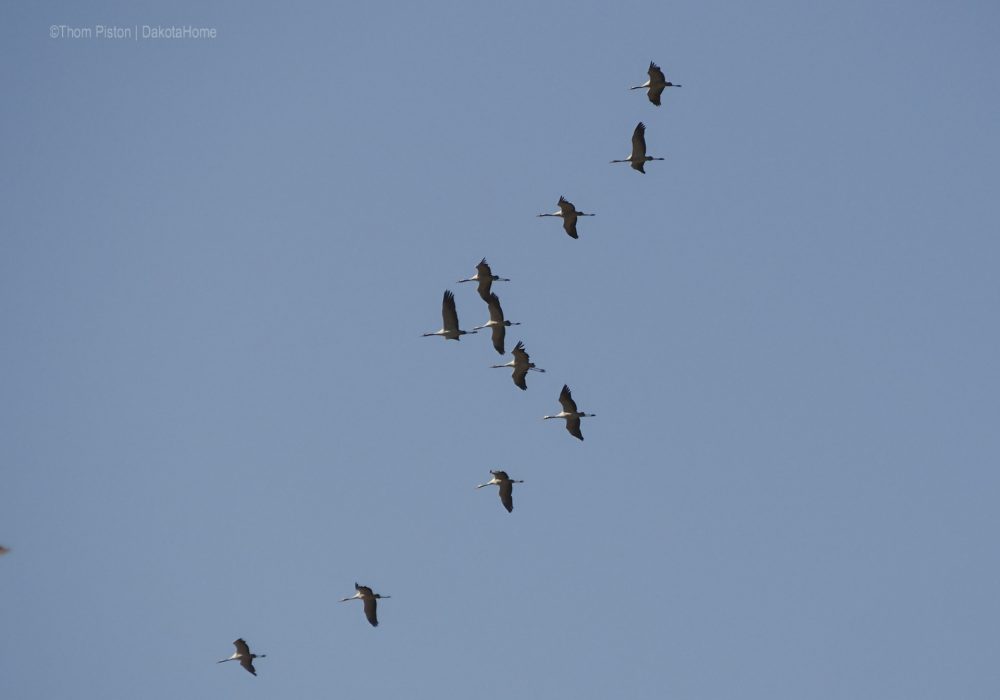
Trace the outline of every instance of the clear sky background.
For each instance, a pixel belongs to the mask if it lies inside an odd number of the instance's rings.
[[[1000,368],[998,8],[994,2],[847,2],[299,3],[269,11],[239,3],[5,3],[0,10],[0,543],[12,548],[0,561],[0,694],[4,699],[361,698],[995,699],[1000,696]],[[488,319],[472,285],[455,285],[484,256],[510,283],[494,286],[534,361],[546,370],[519,392],[483,334],[454,342],[419,335],[439,328],[442,291],[454,289],[463,328]],[[215,40],[50,39],[52,25],[211,26]],[[551,420],[564,382],[587,412],[582,444]],[[637,90],[652,59],[678,84],[657,109]],[[654,162],[644,176],[619,163],[641,119]],[[589,213],[574,242],[549,218],[561,194]],[[492,490],[474,490],[497,467],[520,479],[509,516]],[[355,580],[389,596],[373,629],[351,596]],[[242,636],[262,654],[255,679],[234,664],[216,665]]]

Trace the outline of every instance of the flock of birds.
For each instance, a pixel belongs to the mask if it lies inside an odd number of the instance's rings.
[[[444,291],[442,303],[442,328],[436,331],[424,333],[423,337],[436,336],[457,341],[464,335],[477,334],[479,330],[489,329],[493,347],[502,357],[505,353],[506,328],[521,324],[506,319],[498,295],[492,291],[492,283],[511,281],[493,273],[484,257],[476,266],[476,275],[458,281],[458,283],[476,282],[480,298],[488,305],[489,321],[466,331],[460,328],[454,293],[449,290]],[[572,436],[582,441],[581,418],[596,416],[579,410],[568,385],[563,385],[558,399],[562,410],[554,415],[544,415],[543,419],[563,419],[567,430]],[[512,359],[507,363],[491,366],[491,368],[511,368],[513,384],[526,391],[528,371],[545,372],[531,361],[523,342],[519,341],[512,350]],[[645,162],[664,159],[646,155],[645,124],[640,121],[632,134],[632,152],[628,158],[610,161],[614,163],[629,162],[632,168],[644,174]],[[565,231],[571,238],[578,239],[577,223],[579,217],[595,215],[576,210],[575,204],[560,196],[557,212],[538,214],[539,217],[560,217]],[[660,106],[662,91],[669,87],[682,87],[666,80],[662,70],[652,61],[648,69],[649,80],[630,89],[646,89],[648,99],[653,105]],[[513,485],[524,481],[512,479],[504,470],[490,470],[491,480],[478,485],[477,489],[497,485],[501,503],[508,513],[513,511]],[[377,601],[391,596],[375,593],[372,588],[355,583],[355,594],[339,601],[362,600],[365,618],[373,626],[378,626]],[[251,674],[256,675],[253,660],[267,655],[252,653],[246,641],[241,638],[234,641],[235,653],[217,663],[236,660]]]
[[[457,282],[478,282],[478,294],[487,303],[490,319],[484,324],[465,331],[460,327],[454,294],[449,290],[445,290],[442,303],[442,328],[436,331],[424,333],[423,337],[438,336],[458,341],[464,335],[474,334],[485,328],[491,329],[492,344],[498,354],[505,355],[506,328],[520,323],[505,319],[499,298],[492,290],[492,283],[496,281],[511,281],[494,274],[484,257],[476,266],[477,274]],[[491,366],[491,368],[512,368],[512,382],[523,391],[527,389],[526,377],[529,371],[546,372],[532,363],[522,341],[518,341],[512,352],[513,359],[504,364]],[[564,385],[559,398],[562,410],[559,414],[542,416],[546,419],[561,418],[566,420],[566,427],[569,433],[582,441],[583,437],[580,427],[580,418],[595,416],[578,410],[568,385]],[[564,216],[564,226],[572,237],[576,238],[576,216],[589,214],[576,211],[573,205],[561,196],[559,205],[564,213],[542,214],[538,216]]]
[[[457,282],[476,282],[479,296],[486,302],[489,310],[489,321],[468,331],[460,329],[454,295],[449,289],[444,292],[442,307],[443,326],[440,330],[422,334],[457,340],[463,335],[472,334],[489,327],[491,333],[493,347],[501,356],[505,354],[506,328],[520,324],[506,319],[498,297],[492,290],[492,282],[511,281],[494,274],[484,257],[476,267],[476,275]],[[564,419],[567,431],[573,436],[583,441],[579,419],[596,415],[579,411],[568,386],[564,385],[558,398],[562,409],[558,414],[543,416],[543,419]],[[512,368],[512,382],[523,391],[527,389],[526,377],[529,371],[546,372],[532,363],[523,343],[519,341],[512,350],[512,359],[508,362],[491,368]],[[645,162],[664,159],[646,155],[645,126],[641,121],[635,128],[632,138],[632,151],[629,158],[610,162],[629,162],[632,168],[644,174]],[[647,89],[648,100],[657,106],[661,106],[661,94],[666,87],[682,87],[667,81],[659,66],[650,62],[647,82],[631,89]],[[595,215],[578,211],[573,204],[561,196],[558,203],[559,211],[539,214],[538,217],[559,217],[563,219],[563,228],[570,237],[577,239],[577,217]],[[377,626],[377,600],[391,597],[376,593],[369,587],[355,583],[355,594],[340,601],[362,600],[365,617],[372,626]],[[511,479],[504,470],[490,470],[492,477],[488,482],[478,485],[477,489],[495,485],[499,487],[499,497],[503,506],[509,513],[513,511],[512,484],[524,481]],[[267,655],[251,653],[246,641],[241,638],[233,642],[236,652],[217,663],[238,660],[244,669],[256,676],[253,660]],[[0,556],[9,552],[8,548],[0,546]]]
[[[463,335],[475,334],[480,330],[490,328],[493,347],[501,356],[505,354],[506,328],[520,324],[506,319],[498,297],[492,290],[492,282],[511,281],[494,274],[484,257],[476,267],[476,275],[457,282],[476,282],[479,296],[487,303],[490,320],[467,331],[460,329],[454,295],[449,289],[444,292],[442,307],[443,326],[440,330],[422,334],[457,340]],[[580,418],[596,416],[578,410],[569,386],[564,384],[558,399],[562,409],[558,414],[543,416],[543,419],[564,419],[567,432],[583,441]],[[513,384],[523,390],[527,389],[526,377],[529,371],[546,372],[532,363],[523,343],[519,341],[512,350],[512,359],[504,364],[490,366],[494,368],[511,368]],[[645,174],[644,165],[648,161],[664,159],[646,155],[645,126],[641,121],[635,128],[632,138],[632,151],[629,158],[610,162],[629,162],[633,169]],[[660,106],[662,91],[668,87],[682,87],[666,80],[662,70],[651,61],[648,71],[649,79],[643,84],[630,89],[647,89],[647,97],[653,105]],[[578,211],[573,204],[561,196],[558,202],[558,212],[538,214],[539,217],[562,217],[564,231],[574,239],[578,239],[577,224],[578,217],[595,215]],[[488,482],[478,485],[477,489],[495,485],[499,487],[499,499],[508,513],[513,512],[512,485],[524,481],[511,479],[504,470],[490,470],[492,478]],[[369,587],[355,583],[355,595],[340,600],[340,602],[362,599],[365,618],[373,626],[377,626],[377,600],[391,597],[376,593]],[[244,669],[256,676],[253,660],[267,655],[251,653],[246,641],[241,638],[234,641],[235,653],[217,663],[237,660]],[[9,552],[8,548],[0,546],[0,556]]]

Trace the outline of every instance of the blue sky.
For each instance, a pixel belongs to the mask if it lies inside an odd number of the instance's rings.
[[[753,3],[295,4],[282,10],[187,3],[18,3],[1,8],[0,215],[0,543],[12,548],[0,561],[0,692],[4,698],[348,697],[407,698],[997,698],[1000,438],[998,177],[996,5],[989,3]],[[472,285],[456,285],[484,255],[511,282],[494,287],[534,361],[546,370],[519,392],[484,335],[453,342],[419,335],[439,328],[441,292],[453,288],[464,328],[488,319]],[[51,25],[94,26],[209,26],[218,34],[207,40],[50,39]],[[564,382],[586,412],[583,444],[549,420]],[[637,90],[652,59],[678,84],[657,109]],[[561,194],[589,213],[575,242],[548,218]],[[644,176],[618,164],[640,119],[653,156]],[[510,516],[481,484],[498,467],[521,479]],[[387,595],[374,630],[350,596],[355,580]],[[256,679],[223,659],[238,636],[262,654]]]

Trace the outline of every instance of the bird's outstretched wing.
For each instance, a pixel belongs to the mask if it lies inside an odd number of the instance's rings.
[[[514,384],[522,390],[527,390],[526,380],[526,376],[528,372],[528,368],[519,366],[516,365],[512,373],[512,379]]]
[[[442,305],[443,327],[446,330],[453,330],[458,331],[459,325],[454,295],[450,290],[445,290]]]
[[[632,150],[631,159],[634,161],[638,159],[644,160],[646,155],[646,144],[644,136],[646,127],[643,122],[639,122],[634,131],[632,138]]]
[[[529,356],[524,348],[523,341],[518,341],[512,351],[516,365],[522,365],[529,366]]]
[[[491,293],[489,297],[488,304],[490,320],[495,323],[503,323],[504,319],[503,311],[498,297],[495,293]]]
[[[572,397],[571,391],[567,385],[564,385],[560,394],[559,401],[565,413],[574,413],[578,412],[577,406]]]
[[[581,422],[579,417],[572,417],[566,419],[566,430],[572,435],[582,441],[584,439],[581,430]]]
[[[513,483],[508,479],[507,479],[505,474],[503,479],[499,485],[499,497],[503,505],[508,512],[512,512],[513,509],[512,494]]]
[[[477,285],[477,290],[480,297],[489,304],[489,298],[493,281],[491,277],[479,277]]]
[[[364,612],[367,619],[372,626],[378,626],[377,613],[377,599],[372,596],[366,596],[364,599]]]
[[[500,355],[504,355],[505,351],[504,347],[505,341],[506,328],[503,324],[493,326],[491,334],[492,336],[492,343],[495,349]]]
[[[563,227],[565,231],[571,238],[578,239],[577,226],[577,217],[576,212],[563,216]]]

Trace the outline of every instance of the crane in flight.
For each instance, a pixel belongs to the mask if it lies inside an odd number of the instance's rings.
[[[560,418],[565,419],[567,431],[572,435],[582,441],[584,439],[580,427],[580,419],[583,417],[595,417],[595,414],[590,414],[578,411],[577,406],[573,398],[568,385],[564,385],[559,397],[559,401],[562,407],[562,410],[559,414],[543,416],[543,419],[551,419]]]
[[[524,350],[524,346],[523,342],[519,341],[512,351],[513,359],[507,363],[500,365],[492,365],[491,368],[504,368],[513,367],[512,377],[513,383],[522,390],[527,390],[526,377],[529,370],[540,372],[545,372],[545,370],[537,367],[530,360],[528,353]]]
[[[679,84],[674,84],[666,80],[663,72],[655,63],[650,62],[648,71],[649,79],[642,85],[630,87],[631,90],[648,88],[647,95],[650,102],[656,106],[661,106],[661,95],[664,89],[668,87],[683,87]]]
[[[495,293],[491,293],[487,302],[489,308],[490,320],[483,325],[474,327],[473,331],[486,328],[491,328],[492,339],[492,343],[496,351],[501,355],[505,354],[504,348],[506,327],[514,325],[520,325],[520,322],[513,322],[505,320],[499,299]]]
[[[477,271],[475,276],[457,281],[460,283],[469,282],[478,282],[478,292],[481,298],[488,303],[492,282],[497,281],[511,281],[507,278],[503,278],[493,274],[489,265],[484,257],[476,267]]]
[[[360,585],[355,582],[355,587],[356,591],[355,595],[347,598],[341,599],[340,602],[346,602],[351,600],[360,599],[363,601],[364,613],[368,621],[373,627],[378,626],[377,613],[377,600],[382,598],[389,599],[391,596],[374,593],[370,587]]]
[[[501,470],[489,470],[492,476],[491,480],[476,487],[478,489],[494,484],[499,486],[499,498],[504,507],[508,512],[512,512],[513,508],[512,495],[513,483],[523,483],[523,480],[514,480],[510,479],[506,472]]]
[[[615,163],[630,162],[632,168],[644,174],[645,174],[644,165],[646,161],[661,160],[665,159],[661,157],[654,157],[646,155],[645,130],[646,128],[643,122],[639,122],[633,133],[632,140],[632,151],[629,157],[625,159],[614,160],[610,162]]]
[[[594,216],[594,214],[577,211],[574,205],[562,196],[560,196],[558,203],[559,210],[555,212],[538,214],[537,217],[559,217],[563,219],[563,227],[566,233],[574,239],[578,239],[577,226],[577,218],[580,216]]]
[[[453,293],[449,290],[445,290],[442,305],[443,327],[439,331],[424,333],[422,337],[435,336],[441,336],[447,339],[459,340],[461,335],[476,333],[476,330],[468,331],[460,330],[456,307]]]
[[[244,639],[240,638],[232,642],[237,650],[229,657],[216,663],[221,663],[233,660],[238,660],[243,668],[253,675],[257,676],[253,663],[253,659],[266,657],[266,654],[251,654],[248,645]]]

